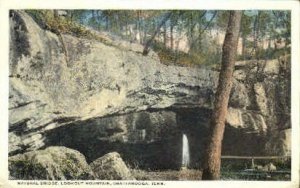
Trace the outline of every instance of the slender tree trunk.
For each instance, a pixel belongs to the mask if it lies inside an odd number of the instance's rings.
[[[260,16],[260,10],[255,18],[254,25],[254,38],[253,47],[255,58],[258,59],[258,42],[259,30],[259,26],[260,22],[259,24]]]
[[[139,39],[138,40],[139,43],[142,44],[142,42],[141,39],[142,41],[141,37],[142,39],[141,32],[141,12],[139,9],[137,12],[137,31]]]
[[[101,19],[101,13],[98,9],[97,14],[97,18],[100,19]],[[101,29],[101,24],[98,24],[98,30],[101,31],[102,27]]]
[[[242,36],[242,56],[244,61],[246,58],[246,50],[245,52],[246,48],[246,36]]]
[[[227,112],[228,102],[232,84],[232,76],[233,74],[236,55],[239,33],[240,28],[240,24],[242,12],[240,11],[230,11],[230,14],[226,33],[223,45],[222,60],[222,64],[221,71],[219,77],[219,81],[214,103],[214,108],[211,119],[210,126],[210,134],[209,136],[206,150],[204,154],[203,169],[202,180],[218,180],[220,176],[221,157],[222,143],[225,126],[225,120]]]
[[[202,29],[201,24],[201,22],[199,22],[198,35],[198,45],[197,50],[200,51],[202,47],[202,38],[204,37],[202,37],[204,33],[210,26],[212,22],[216,16],[218,12],[219,11],[215,11],[213,15],[212,16],[209,21],[204,28],[205,29]],[[202,18],[206,13],[207,12],[204,12],[201,17]]]
[[[202,32],[200,24],[199,25],[198,34],[197,45],[197,49],[196,47],[195,51],[198,50],[200,51],[202,47],[202,36],[203,32]]]
[[[166,48],[167,44],[167,26],[165,22],[163,26],[164,29],[163,38],[164,45]]]
[[[126,38],[129,34],[128,25],[128,21],[125,21],[125,32]]]
[[[95,21],[97,17],[96,12],[95,10],[92,10],[92,17],[94,21]]]
[[[109,20],[108,15],[106,15],[105,20],[105,27],[106,31],[109,31]]]
[[[59,15],[58,14],[58,10],[53,10],[54,18],[57,19],[58,19]]]
[[[171,50],[175,49],[174,48],[174,44],[173,31],[174,27],[173,22],[171,19],[170,30],[170,41],[171,45],[170,43],[171,47]]]
[[[147,34],[146,21],[144,23],[143,31],[144,29],[143,43],[144,44],[147,39]]]
[[[191,14],[189,18],[188,26],[190,29],[188,31],[189,35],[188,36],[189,44],[190,48],[193,48],[194,38],[194,27],[195,25],[193,23],[193,17]]]
[[[163,20],[160,23],[156,29],[156,30],[149,40],[147,42],[145,45],[144,49],[142,54],[145,56],[146,55],[148,55],[150,45],[151,45],[156,36],[160,31],[160,29],[171,16],[172,14],[172,12],[168,12],[170,13],[167,13]]]
[[[189,27],[191,27],[190,31],[190,35],[189,42],[190,50],[192,47],[192,50],[195,46],[195,39],[194,34],[195,24],[194,23]]]

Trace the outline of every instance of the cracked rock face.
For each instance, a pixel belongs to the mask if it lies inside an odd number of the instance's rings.
[[[118,114],[122,114],[154,108],[159,109],[175,106],[187,106],[210,105],[212,92],[215,86],[217,73],[211,71],[163,65],[158,62],[156,58],[146,57],[132,51],[127,51],[95,41],[76,38],[69,35],[62,35],[69,56],[66,58],[63,53],[61,40],[55,34],[41,29],[26,13],[20,11],[11,13],[11,27],[12,33],[10,41],[12,48],[10,59],[10,112],[9,120],[11,132],[10,153],[16,153],[26,150],[34,150],[43,146],[43,136],[32,136],[38,134],[42,135],[47,131],[75,121]],[[27,53],[19,55],[23,50],[16,45],[22,43],[25,39]],[[17,40],[19,33],[23,36],[21,41]]]
[[[126,117],[120,117],[128,114],[154,110],[158,111],[168,109],[172,115],[172,122],[176,123],[176,113],[184,109],[202,108],[210,110],[212,107],[214,95],[218,79],[218,72],[204,69],[173,66],[167,66],[160,63],[156,54],[152,51],[149,56],[141,56],[142,46],[111,38],[109,45],[95,40],[90,40],[62,34],[60,37],[55,34],[40,28],[29,15],[22,11],[10,11],[10,31],[9,114],[9,156],[21,153],[37,150],[48,146],[49,141],[47,137],[51,132],[99,118],[117,118],[110,122],[119,121],[115,124],[120,126],[122,130],[112,125],[111,133],[106,134],[107,129],[103,128],[105,136],[96,139],[105,140],[135,139],[127,134],[122,123]],[[277,62],[273,60],[266,62],[261,68],[252,62],[237,62],[234,83],[229,104],[230,108],[227,119],[227,124],[236,130],[246,133],[254,133],[267,137],[266,146],[271,153],[286,153],[289,145],[284,139],[278,143],[273,135],[281,135],[282,130],[290,130],[290,96],[289,79],[286,75],[288,70],[286,61]],[[284,145],[279,152],[274,145]],[[92,135],[93,129],[87,131],[87,136]],[[72,132],[70,127],[64,134]],[[279,138],[288,138],[286,135]],[[147,136],[148,141],[153,139]],[[105,120],[100,120],[102,125]],[[206,114],[201,116],[210,117]],[[202,137],[206,135],[195,135]],[[102,130],[97,127],[97,131]],[[141,130],[141,135],[145,134]]]

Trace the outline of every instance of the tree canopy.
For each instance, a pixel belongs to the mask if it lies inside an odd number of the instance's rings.
[[[226,27],[229,11],[223,10],[64,10],[67,14],[63,16],[69,21],[84,25],[97,31],[106,32],[132,42],[136,42],[141,44],[148,48],[154,49],[160,57],[162,62],[168,64],[176,64],[186,66],[201,66],[205,65],[214,66],[220,64],[222,49],[222,43],[224,39]],[[290,11],[282,10],[245,10],[242,14],[241,28],[238,49],[238,59],[242,60],[257,59],[273,59],[286,54],[290,54],[291,32],[291,16]],[[170,14],[167,18],[168,13]]]

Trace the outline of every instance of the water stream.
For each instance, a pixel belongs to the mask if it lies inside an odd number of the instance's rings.
[[[182,149],[182,167],[188,167],[189,165],[190,160],[189,145],[187,137],[184,133],[183,135],[182,142],[183,140]]]

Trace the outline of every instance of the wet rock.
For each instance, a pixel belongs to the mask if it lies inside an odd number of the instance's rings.
[[[93,174],[83,155],[77,151],[64,147],[49,147],[44,150],[39,150],[16,155],[12,157],[9,157],[9,170],[11,179],[34,180],[82,180],[93,179]]]
[[[118,152],[113,152],[105,155],[97,159],[90,164],[90,165],[92,169],[95,174],[96,179],[103,180],[133,180],[135,179],[120,156]]]

